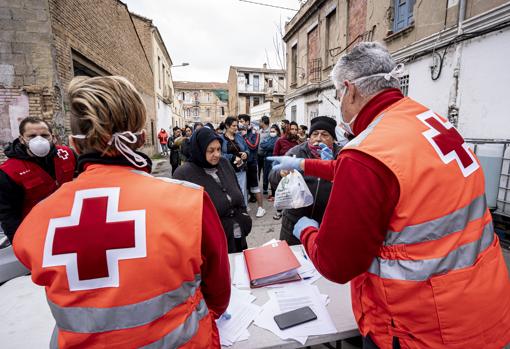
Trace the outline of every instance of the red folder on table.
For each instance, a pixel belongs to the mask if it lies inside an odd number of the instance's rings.
[[[277,283],[297,281],[301,279],[297,270],[301,265],[292,251],[286,241],[278,241],[267,245],[245,250],[243,252],[250,281],[250,287],[255,288]]]

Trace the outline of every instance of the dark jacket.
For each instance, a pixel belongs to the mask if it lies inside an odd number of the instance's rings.
[[[24,189],[18,185],[4,172],[0,170],[0,220],[2,228],[5,234],[11,242],[16,231],[22,220],[22,214],[24,199]],[[5,155],[9,158],[18,159],[33,162],[39,166],[53,178],[55,179],[54,157],[58,154],[56,149],[53,145],[47,157],[32,157],[27,152],[26,146],[21,143],[19,139],[15,139],[12,143],[8,144],[4,151]]]
[[[247,161],[250,162],[256,162],[257,160],[257,156],[260,140],[260,135],[252,129],[249,129],[247,133],[244,138],[247,148],[249,152]]]
[[[228,160],[221,158],[217,168],[217,174],[222,184],[221,186],[201,167],[192,162],[187,162],[180,166],[176,171],[173,178],[188,181],[203,186],[205,190],[209,195],[217,211],[227,238],[228,249],[228,253],[241,252],[236,250],[233,230],[234,222],[238,223],[242,231],[243,239],[250,233],[252,224],[251,217],[247,214],[243,196],[234,171]],[[230,195],[231,201],[226,197]]]
[[[297,209],[288,209],[283,211],[282,224],[280,235],[280,240],[286,240],[290,245],[300,244],[300,241],[294,237],[292,233],[295,224],[301,217],[306,216],[315,220],[320,224],[328,202],[332,186],[331,182],[314,177],[308,176],[303,176],[308,187],[314,198],[314,203],[310,206]],[[298,158],[313,158],[312,154],[308,147],[308,141],[290,149],[285,155],[293,156],[294,155]],[[269,177],[271,185],[276,188],[281,179],[279,171],[271,171]],[[335,159],[341,148],[338,145],[334,144],[333,151]]]
[[[259,149],[259,155],[265,157],[273,155],[274,148],[275,144],[278,139],[278,137],[274,137],[268,136],[263,139],[260,144]]]

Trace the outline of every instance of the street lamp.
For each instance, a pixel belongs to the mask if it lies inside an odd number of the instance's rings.
[[[183,63],[182,63],[178,65],[173,65],[170,67],[180,67],[187,66],[190,64],[186,62],[185,62]]]

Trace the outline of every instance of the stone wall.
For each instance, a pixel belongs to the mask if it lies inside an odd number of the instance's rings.
[[[63,123],[59,113],[62,108],[58,104],[59,99],[54,93],[60,89],[55,86],[51,44],[51,28],[48,1],[22,0],[0,0],[0,146],[4,146],[18,136],[18,129],[20,120],[30,115],[43,118],[51,123],[59,131],[58,125]]]

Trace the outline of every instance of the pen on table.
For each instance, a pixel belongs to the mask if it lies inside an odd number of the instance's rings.
[[[308,259],[308,258],[303,247],[301,245],[301,250],[304,258],[307,259]]]

